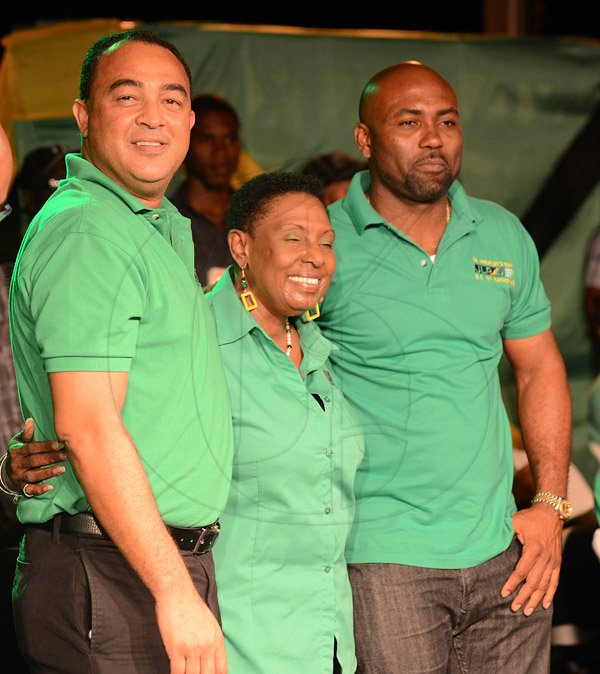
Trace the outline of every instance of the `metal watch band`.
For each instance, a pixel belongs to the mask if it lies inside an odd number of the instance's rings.
[[[565,497],[558,496],[548,492],[537,492],[531,502],[532,504],[537,503],[545,503],[556,510],[561,520],[568,520],[571,512],[571,505]]]

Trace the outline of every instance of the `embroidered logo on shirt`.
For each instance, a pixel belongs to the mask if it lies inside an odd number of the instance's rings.
[[[514,286],[515,284],[513,264],[509,262],[485,259],[473,257],[475,275],[475,279],[479,281],[483,281],[509,284]]]

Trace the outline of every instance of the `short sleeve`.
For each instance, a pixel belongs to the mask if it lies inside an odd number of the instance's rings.
[[[516,241],[520,269],[515,269],[515,289],[512,295],[512,302],[511,307],[506,317],[502,331],[502,337],[506,339],[516,339],[528,337],[543,332],[551,326],[551,311],[550,304],[541,279],[538,253],[532,238],[519,222]]]
[[[143,272],[128,253],[112,242],[96,235],[78,232],[68,235],[56,243],[50,242],[44,253],[24,276],[23,282],[28,296],[35,334],[47,372],[74,371],[128,371],[135,353],[139,323],[144,309],[145,299]]]

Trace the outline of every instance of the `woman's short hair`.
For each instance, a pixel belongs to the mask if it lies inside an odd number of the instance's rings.
[[[232,196],[230,201],[227,218],[227,226],[229,230],[235,229],[251,233],[254,225],[265,213],[271,201],[288,194],[303,193],[315,197],[325,206],[321,183],[312,176],[289,172],[270,172],[261,174],[252,178],[241,186]]]

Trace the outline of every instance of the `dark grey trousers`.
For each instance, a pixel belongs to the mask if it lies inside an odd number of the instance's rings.
[[[549,674],[550,662],[552,609],[545,610],[539,606],[530,617],[509,610],[514,595],[504,600],[499,593],[516,564],[521,552],[520,543],[515,539],[506,551],[485,563],[471,568],[455,570],[431,569],[394,564],[349,564],[349,575],[353,593],[358,674]]]
[[[27,527],[19,552],[13,588],[13,608],[16,632],[21,652],[33,674],[170,674],[169,662],[156,624],[154,600],[116,547],[109,541],[72,535],[56,534],[33,527]],[[220,621],[213,560],[211,552],[201,555],[182,552],[185,563],[200,594]]]

